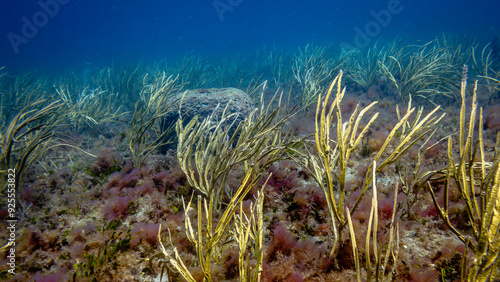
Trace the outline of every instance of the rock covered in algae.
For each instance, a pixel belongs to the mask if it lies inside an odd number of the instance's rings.
[[[214,122],[219,121],[226,108],[226,116],[232,115],[228,120],[226,124],[230,125],[234,121],[233,129],[251,113],[253,109],[253,103],[250,97],[242,90],[234,88],[209,88],[205,89],[187,90],[187,92],[181,92],[171,97],[168,101],[171,107],[171,111],[162,119],[161,126],[162,131],[174,125],[177,121],[179,117],[179,108],[182,118],[184,126],[196,116],[198,116],[198,120],[201,121],[211,115]]]

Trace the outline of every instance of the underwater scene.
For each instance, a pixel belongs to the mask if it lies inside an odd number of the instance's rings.
[[[0,21],[0,281],[246,281],[500,281],[500,5],[499,1],[359,0],[266,1],[260,0],[132,0],[124,1],[41,0],[1,2]]]

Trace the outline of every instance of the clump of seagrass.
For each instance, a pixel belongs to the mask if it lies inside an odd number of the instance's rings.
[[[0,172],[3,176],[10,169],[15,170],[15,186],[18,187],[23,175],[28,167],[41,158],[44,153],[53,145],[51,142],[55,137],[55,129],[65,118],[64,114],[60,114],[63,110],[64,103],[58,100],[48,104],[45,100],[41,100],[30,105],[20,110],[0,132],[0,147],[1,151],[0,168]],[[2,195],[7,187],[6,178],[0,178],[1,191]]]
[[[292,68],[293,62],[293,55],[285,50],[274,48],[269,53],[264,59],[263,63],[265,67],[269,72],[269,76],[273,78],[272,81],[275,87],[279,87],[285,82],[289,82],[293,80],[293,72]]]
[[[396,88],[401,99],[404,100],[409,96],[418,97],[425,99],[432,103],[438,97],[448,97],[458,99],[455,95],[454,88],[455,79],[458,74],[457,68],[450,59],[449,50],[441,46],[437,46],[434,41],[420,46],[415,45],[403,47],[403,51],[399,52],[399,57],[394,56],[390,56],[384,61],[380,62],[382,73],[385,77],[393,83]]]
[[[18,112],[36,102],[42,100],[56,100],[49,96],[47,89],[47,80],[40,80],[35,77],[33,73],[29,73],[13,77],[7,76],[6,72],[0,73],[0,74],[0,125],[4,125],[15,116]],[[1,72],[4,68],[3,66],[0,70]]]
[[[399,255],[399,222],[395,221],[396,217],[398,187],[396,186],[394,190],[394,197],[393,212],[389,229],[389,236],[387,244],[383,248],[379,249],[377,238],[378,226],[378,205],[376,183],[376,173],[375,169],[376,165],[375,160],[371,168],[373,168],[372,175],[373,182],[372,186],[373,190],[372,205],[368,222],[365,246],[365,257],[366,281],[372,281],[372,274],[375,281],[391,281],[396,268]],[[359,260],[359,255],[356,242],[354,230],[351,219],[349,208],[346,207],[346,212],[349,228],[357,276],[357,281],[361,282],[361,268]],[[373,253],[375,265],[372,267],[370,251],[373,248]],[[370,249],[370,236],[373,236],[372,244]],[[382,259],[382,256],[383,249],[385,249],[385,253]],[[389,265],[391,269],[387,269]]]
[[[327,86],[328,81],[331,79],[333,70],[332,65],[332,61],[328,56],[328,50],[324,47],[306,45],[303,51],[299,49],[299,55],[296,56],[293,71],[294,78],[295,78],[301,87],[302,91],[300,95],[300,102],[301,106],[306,107],[314,103],[317,96],[324,92],[324,90]]]
[[[500,94],[500,64],[495,61],[493,53],[493,48],[491,48],[490,43],[483,47],[480,55],[476,55],[476,51],[474,48],[472,52],[473,64],[473,69],[478,73],[478,77],[485,78],[485,86],[489,93],[489,103]]]
[[[141,81],[143,77],[145,66],[143,63],[139,63],[135,64],[131,63],[127,64],[123,63],[117,63],[119,64],[114,64],[110,67],[106,67],[97,71],[89,78],[86,80],[92,80],[91,82],[94,88],[99,88],[115,95],[116,100],[119,100],[121,103],[127,110],[131,109],[139,98],[138,94],[141,92]],[[85,81],[89,84],[90,84],[90,81]],[[83,79],[87,79],[84,76]]]
[[[181,62],[174,66],[175,71],[179,74],[179,82],[187,89],[196,89],[208,86],[215,78],[211,75],[212,66],[208,64],[207,60],[190,53],[183,58]]]
[[[140,99],[136,103],[129,129],[129,148],[131,152],[131,161],[136,166],[140,166],[148,155],[156,149],[169,143],[170,140],[165,141],[166,137],[170,135],[173,131],[173,126],[162,131],[159,128],[159,121],[172,109],[168,105],[167,100],[174,94],[178,93],[182,87],[177,83],[178,77],[166,76],[165,73],[160,73],[153,78],[148,83],[148,74],[143,77],[143,88],[140,94]]]
[[[357,148],[373,122],[377,118],[378,113],[373,115],[362,130],[358,131],[362,119],[365,113],[378,102],[374,102],[360,111],[358,105],[347,122],[343,123],[340,105],[346,89],[341,87],[342,72],[334,79],[324,99],[319,95],[316,114],[316,123],[315,142],[314,146],[308,147],[295,151],[295,158],[308,172],[320,186],[326,198],[331,217],[333,229],[333,243],[330,255],[335,256],[341,241],[342,229],[347,225],[347,219],[344,213],[345,208],[346,186],[346,173],[350,156]],[[423,139],[444,116],[444,114],[439,117],[433,115],[440,107],[436,108],[423,117],[423,108],[419,109],[412,121],[409,117],[415,112],[415,108],[409,109],[405,115],[400,118],[393,128],[379,151],[373,159],[378,164],[374,171],[377,175],[381,170],[395,162],[419,140]],[[372,180],[372,174],[367,173],[364,184],[360,195],[350,210],[351,215],[356,211]],[[394,145],[392,151],[387,150],[389,144],[394,138],[396,133],[400,134],[399,143]],[[337,139],[333,141],[330,137],[330,128],[336,124]],[[330,107],[326,106],[334,88],[336,89],[336,96]],[[373,170],[372,163],[367,171]]]
[[[352,68],[346,72],[347,79],[353,82],[364,89],[366,91],[377,81],[382,74],[382,70],[379,61],[388,64],[392,63],[387,60],[389,56],[395,56],[401,58],[404,53],[404,48],[400,47],[404,44],[402,38],[398,38],[383,45],[381,41],[377,41],[372,47],[362,50],[358,50],[354,49],[349,56],[350,62],[348,63],[352,64]]]
[[[245,89],[245,93],[251,98],[254,103],[254,104],[258,104],[260,99],[260,94],[261,92],[266,90],[267,88],[267,80],[261,82],[262,78],[262,74],[261,76],[252,78],[246,87],[243,87],[243,79],[241,79],[238,88],[243,89]]]
[[[218,60],[217,64],[214,64],[213,69],[214,77],[216,82],[219,87],[234,87],[237,85],[241,85],[243,81],[248,80],[250,75],[248,71],[251,67],[251,66],[246,57],[240,54],[235,55],[230,57],[224,57]]]
[[[500,161],[500,134],[497,134],[497,140],[494,157],[491,161],[485,161],[485,151],[483,139],[483,123],[482,108],[480,108],[479,115],[478,137],[474,143],[474,136],[477,113],[477,102],[476,98],[477,80],[474,87],[469,121],[466,125],[466,109],[465,100],[467,82],[464,75],[461,85],[461,93],[462,101],[460,113],[459,148],[458,159],[455,159],[452,149],[453,140],[451,136],[448,137],[448,167],[435,172],[433,178],[440,179],[445,178],[443,206],[440,206],[429,181],[429,190],[439,215],[450,229],[467,247],[464,252],[461,273],[462,281],[496,281],[500,276],[500,171],[499,165]],[[472,229],[472,238],[464,234],[454,227],[450,221],[449,206],[449,196],[450,184],[452,180],[458,189],[460,199],[464,201],[466,206],[468,221]],[[473,263],[467,272],[467,249],[472,250],[475,255]]]
[[[116,121],[119,117],[124,115],[125,113],[120,113],[122,107],[117,105],[119,100],[116,95],[108,93],[99,88],[94,89],[90,89],[87,87],[75,94],[70,92],[68,85],[62,85],[55,89],[62,101],[64,101],[67,108],[69,120],[77,130],[83,125],[85,125],[91,128],[102,123]]]
[[[200,267],[204,274],[204,281],[212,281],[210,264],[219,262],[223,246],[236,239],[240,248],[239,265],[241,281],[259,281],[263,255],[262,248],[262,191],[258,198],[250,216],[236,215],[237,209],[241,207],[242,201],[267,167],[275,161],[285,158],[289,149],[299,143],[282,134],[282,127],[292,114],[282,114],[280,100],[275,110],[271,110],[272,100],[266,108],[261,94],[261,108],[255,110],[243,121],[239,123],[234,133],[230,134],[226,127],[227,121],[231,116],[225,113],[216,121],[210,116],[200,122],[197,118],[192,119],[187,125],[183,125],[182,116],[178,121],[176,127],[178,138],[177,154],[180,165],[185,174],[190,185],[201,193],[197,198],[197,228],[193,227],[189,213],[193,199],[184,205],[186,236],[195,246]],[[233,169],[243,164],[246,176],[238,190],[231,195],[230,203],[222,203],[221,200],[226,187],[226,181],[229,174]],[[173,246],[173,253],[169,251],[161,244],[163,253],[173,267],[188,281],[195,281],[189,270],[184,264],[180,255]],[[252,240],[252,254],[256,267],[250,270],[246,253],[246,246],[249,242],[249,235]],[[227,232],[232,221],[235,225],[232,233]]]

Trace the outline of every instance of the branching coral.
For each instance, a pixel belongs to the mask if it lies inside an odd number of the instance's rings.
[[[326,197],[333,225],[333,244],[330,255],[334,256],[341,241],[342,230],[348,222],[344,212],[346,192],[346,173],[350,156],[359,145],[363,137],[373,122],[377,118],[378,113],[372,116],[363,129],[359,128],[364,114],[378,102],[374,102],[360,111],[358,106],[353,112],[348,122],[343,123],[340,105],[345,92],[341,87],[342,71],[331,84],[329,91],[323,99],[319,95],[316,116],[315,151],[309,149],[294,151],[297,155],[297,162],[301,163],[323,190]],[[444,116],[444,114],[439,117],[433,115],[439,108],[439,106],[423,117],[423,108],[419,109],[414,119],[410,122],[410,117],[416,108],[409,109],[405,115],[400,118],[391,131],[373,160],[379,164],[374,170],[378,174],[382,169],[395,162],[419,140],[425,137]],[[350,210],[351,215],[355,212],[368,188],[372,178],[372,174],[367,174],[365,180],[362,191],[355,203]],[[393,151],[388,151],[388,146],[398,131],[400,135],[399,144],[395,145]],[[336,142],[332,142],[330,135],[330,128],[336,123]],[[328,108],[327,103],[334,87],[336,91],[336,95],[334,100]],[[371,164],[368,171],[372,170]]]
[[[411,209],[417,200],[417,196],[424,187],[427,181],[433,177],[436,171],[426,170],[423,166],[423,157],[431,150],[438,145],[442,140],[432,145],[428,145],[430,140],[434,135],[437,129],[436,127],[434,130],[430,131],[423,143],[418,147],[417,152],[416,161],[412,162],[409,157],[408,154],[404,157],[399,158],[396,162],[397,170],[402,187],[401,188],[406,196],[406,207],[402,214],[403,216],[412,217],[411,213]],[[401,134],[400,138],[404,138],[406,132],[411,131],[416,124],[407,123],[403,125],[402,130],[403,134]],[[412,108],[412,100],[410,96],[407,108]],[[398,106],[397,108],[397,115],[399,120],[401,120],[401,114]],[[421,115],[421,111],[419,111],[419,115]]]
[[[204,276],[204,281],[212,281],[211,264],[221,256],[221,249],[229,240],[231,236],[227,231],[234,216],[242,201],[262,174],[263,170],[275,161],[284,158],[287,148],[295,145],[297,141],[290,141],[280,133],[284,124],[291,116],[280,117],[280,102],[276,110],[271,111],[271,102],[266,108],[262,101],[262,107],[254,111],[244,121],[240,123],[232,134],[228,133],[226,120],[231,117],[224,112],[219,121],[214,121],[210,116],[199,122],[196,117],[184,126],[181,117],[178,121],[176,127],[179,141],[177,149],[178,159],[182,169],[187,176],[188,183],[203,195],[197,197],[197,228],[196,233],[189,215],[192,200],[184,207],[186,232],[187,237],[195,246],[199,264]],[[236,219],[236,239],[240,244],[239,268],[242,279],[253,277],[251,281],[258,281],[260,274],[260,265],[255,266],[257,270],[249,272],[244,246],[248,241],[248,236],[252,236],[255,241],[253,253],[259,265],[262,261],[262,232],[251,225],[262,225],[262,219],[250,220],[245,222],[241,213]],[[221,201],[228,175],[237,165],[243,165],[245,170],[245,178],[237,191],[232,194],[230,202],[224,205]],[[168,253],[165,247],[161,244],[163,253],[187,281],[194,281],[193,276],[183,262],[175,247],[173,254]],[[253,218],[255,213],[262,218],[262,199],[260,199],[255,210],[248,218]]]
[[[213,221],[213,204],[211,200],[208,204],[206,199],[203,200],[203,208],[201,196],[198,196],[197,203],[197,229],[195,233],[189,214],[192,199],[185,208],[185,220],[186,234],[190,242],[194,243],[199,263],[204,275],[203,281],[212,281],[211,266],[212,262],[221,256],[221,248],[229,242],[231,237],[227,231],[232,220],[243,199],[255,183],[256,178],[250,169],[240,187],[226,207],[214,228],[212,227]],[[261,230],[257,230],[252,226],[252,222],[243,223],[240,213],[240,225],[236,224],[237,241],[240,243],[240,255],[239,259],[240,277],[246,279],[248,275],[258,281],[260,274],[260,265],[262,262],[262,235]],[[162,253],[166,256],[175,269],[188,281],[192,282],[196,281],[193,276],[183,262],[176,248],[173,246],[173,255],[168,252],[161,241],[161,228],[158,233]],[[248,265],[245,261],[245,257],[246,245],[242,246],[241,244],[247,244],[251,229],[256,230],[257,239],[255,242],[254,254],[258,261],[256,271],[249,273]],[[257,209],[256,214],[260,219],[256,219],[262,226],[262,199],[260,199],[258,205],[261,207]],[[203,225],[202,218],[208,219]],[[251,177],[255,180],[250,181]],[[249,216],[253,217],[254,213]]]
[[[469,121],[466,125],[466,114],[465,95],[467,83],[464,75],[461,85],[461,91],[462,103],[460,112],[459,151],[458,160],[455,160],[452,148],[452,136],[448,137],[448,167],[434,173],[436,178],[445,178],[444,195],[444,203],[440,206],[432,188],[429,189],[435,206],[440,216],[453,233],[474,252],[475,258],[467,276],[466,263],[467,254],[463,254],[464,260],[462,264],[462,279],[472,281],[491,281],[498,277],[500,266],[500,223],[500,156],[498,152],[499,138],[498,134],[494,158],[489,162],[485,160],[485,152],[482,126],[479,126],[478,138],[475,145],[473,137],[477,116],[479,116],[479,124],[482,125],[482,109],[477,113],[477,102],[476,98],[477,80],[474,87]],[[467,215],[472,230],[473,238],[470,238],[461,232],[450,222],[449,205],[449,195],[450,185],[452,181],[457,185],[461,200],[462,198],[466,205]]]
[[[367,277],[367,281],[372,281],[372,275],[376,281],[391,281],[396,268],[399,254],[399,222],[396,222],[396,213],[398,186],[394,190],[394,198],[393,209],[394,211],[391,218],[388,243],[385,247],[385,253],[383,259],[382,256],[384,249],[378,250],[379,247],[377,239],[378,225],[378,204],[376,184],[376,172],[375,170],[376,164],[374,161],[373,168],[373,172],[372,176],[373,180],[373,192],[372,205],[368,222],[365,247],[365,261]],[[356,238],[353,225],[351,220],[350,211],[346,207],[346,211],[351,239],[357,276],[357,280],[361,282],[361,268],[359,260],[359,255],[356,242]],[[372,267],[370,251],[372,249],[375,265]],[[370,237],[373,236],[372,244],[370,244]],[[387,269],[389,265],[391,269]]]
[[[290,118],[292,114],[282,115],[281,102],[279,101],[276,109],[272,110],[272,101],[265,108],[262,100],[262,107],[253,111],[244,121],[237,125],[235,131],[228,131],[227,128],[232,128],[233,124],[227,124],[232,116],[224,112],[218,121],[214,121],[214,117],[210,116],[200,122],[196,117],[185,126],[180,118],[176,125],[176,129],[178,137],[178,144],[177,149],[178,159],[182,169],[186,174],[191,185],[209,198],[213,197],[217,207],[225,187],[228,174],[237,165],[243,164],[246,170],[253,170],[255,175],[259,174],[274,161],[282,159],[286,156],[286,148],[298,143],[298,141],[290,141],[287,136],[283,136],[281,131],[284,125]]]
[[[235,226],[233,235],[239,246],[239,255],[238,260],[240,279],[241,282],[252,281],[260,281],[262,269],[262,264],[264,255],[263,250],[263,214],[264,192],[260,190],[255,204],[251,204],[250,209],[250,213],[248,216],[243,211],[243,206],[241,201],[240,204],[240,213],[235,216]],[[255,260],[255,264],[252,269],[250,262],[250,256],[246,251],[249,245],[250,245],[251,254]]]

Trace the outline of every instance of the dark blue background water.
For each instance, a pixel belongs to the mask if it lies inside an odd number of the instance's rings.
[[[5,65],[12,71],[23,70],[62,70],[90,64],[95,65],[109,65],[114,61],[173,59],[192,51],[203,56],[215,56],[237,52],[252,52],[259,48],[275,46],[293,48],[302,47],[311,42],[319,43],[330,42],[347,44],[360,47],[382,38],[391,39],[400,33],[412,40],[430,40],[444,32],[472,37],[485,42],[500,34],[500,1],[486,0],[473,1],[387,0],[380,1],[342,0],[333,1],[319,0],[300,1],[230,0],[128,0],[111,0],[107,1],[85,0],[43,0],[39,3],[57,3],[58,12],[53,5],[49,5],[50,16],[37,1],[17,0],[3,0],[0,15],[0,66]],[[387,15],[388,5],[395,5],[397,12],[377,23],[373,14]],[[361,46],[359,31],[365,32],[367,27],[369,35],[365,36]]]

